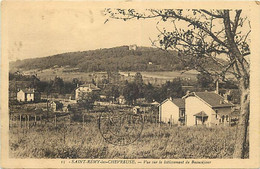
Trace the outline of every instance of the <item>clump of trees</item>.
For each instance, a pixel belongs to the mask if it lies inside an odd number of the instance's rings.
[[[80,100],[79,98],[78,103],[79,107],[83,108],[88,110],[93,109],[94,102],[97,100],[99,100],[99,95],[95,92],[85,93],[81,92],[79,96]]]
[[[10,91],[17,92],[17,89],[20,88],[30,88],[28,87],[34,88],[38,91],[41,92],[50,93],[67,94],[71,94],[77,86],[83,84],[76,78],[75,78],[70,82],[64,82],[62,78],[60,77],[56,77],[52,80],[48,81],[41,81],[34,75],[28,76],[30,75],[25,75],[14,73],[9,73],[10,88],[9,89]]]
[[[133,82],[128,82],[127,80],[123,86],[122,93],[128,104],[133,105],[131,104],[135,104],[137,99],[141,98],[145,98],[145,100],[149,102],[156,101],[160,102],[167,98],[171,97],[174,98],[182,97],[183,96],[182,83],[180,78],[173,79],[172,81],[167,81],[166,83],[159,87],[160,86],[154,86],[150,83],[146,84],[144,84],[141,73],[137,72],[136,74]]]
[[[200,73],[197,75],[197,86],[200,88],[206,88],[212,90],[215,88],[215,83],[213,77],[211,75],[204,72]]]
[[[103,90],[103,91],[105,95],[108,100],[112,100],[113,102],[117,100],[116,99],[120,96],[119,87],[119,86],[111,84],[110,85],[106,85],[104,89]]]

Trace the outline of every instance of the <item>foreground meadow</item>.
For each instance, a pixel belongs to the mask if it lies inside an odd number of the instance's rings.
[[[40,127],[40,126],[28,129],[22,128],[10,128],[10,158],[92,158],[129,159],[146,158],[167,159],[190,158],[232,158],[232,154],[234,150],[235,139],[236,135],[236,127],[216,127],[212,128],[200,127],[175,127],[163,126],[159,127],[154,124],[145,124],[141,137],[135,142],[126,146],[117,146],[109,144],[103,139],[98,129],[97,123],[91,122],[83,126],[80,124],[71,124],[70,126],[62,125],[56,127],[47,125]]]

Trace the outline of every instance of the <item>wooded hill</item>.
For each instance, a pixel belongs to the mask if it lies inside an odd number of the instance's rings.
[[[185,69],[185,65],[183,65],[177,56],[177,52],[173,51],[169,51],[167,52],[157,48],[145,47],[139,47],[135,50],[130,50],[128,46],[122,46],[113,48],[84,51],[64,53],[46,57],[30,59],[21,60],[10,62],[10,70],[25,70],[38,69],[42,70],[57,67],[65,66],[73,68],[78,68],[77,71],[85,72],[100,71],[112,71],[116,70],[125,71],[164,71],[181,70]],[[207,66],[212,68],[216,70],[217,68],[211,61],[207,61]]]

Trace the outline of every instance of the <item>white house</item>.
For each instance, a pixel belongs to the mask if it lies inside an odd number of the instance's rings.
[[[61,102],[57,101],[51,101],[50,104],[50,109],[54,112],[58,111],[62,111],[63,109],[63,104]]]
[[[17,100],[21,102],[30,102],[39,101],[41,100],[41,96],[40,93],[36,91],[36,90],[32,88],[27,88],[29,89],[22,89],[17,92]]]
[[[133,45],[129,45],[129,50],[137,50],[137,45],[135,44]]]
[[[220,124],[224,124],[225,125],[230,123],[231,108],[233,107],[233,104],[224,99],[222,96],[213,92],[190,92],[192,93],[188,93],[182,98],[186,100],[185,101],[186,125],[188,126],[199,125],[204,125],[211,126]]]
[[[170,98],[165,100],[159,105],[159,118],[160,122],[170,123],[175,124],[184,124],[185,122],[185,100],[181,98],[172,99]]]
[[[80,86],[76,88],[75,93],[75,100],[80,100],[81,98],[81,94],[89,93],[93,92],[97,92],[101,90],[98,88],[98,87],[91,83],[92,84],[86,84],[80,85]]]
[[[125,96],[120,95],[118,98],[118,103],[121,104],[125,104],[126,102],[125,98],[123,97]]]
[[[141,107],[139,106],[135,106],[133,109],[133,113],[136,114],[140,113]]]

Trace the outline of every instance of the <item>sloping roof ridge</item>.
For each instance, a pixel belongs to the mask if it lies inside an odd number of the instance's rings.
[[[171,99],[168,98],[166,99],[162,102],[159,104],[161,105],[165,103],[167,101]]]
[[[196,97],[205,103],[210,107],[213,108],[212,105],[211,105],[206,101],[197,95],[196,92],[193,92],[195,97]],[[200,93],[204,93],[206,92],[202,92]],[[197,93],[199,93],[198,91]]]
[[[227,103],[224,98],[225,97],[223,97],[220,95],[212,91],[213,92],[193,92],[195,96],[204,102],[209,106],[212,108],[216,107],[211,105],[208,103],[208,102],[196,94],[197,93],[209,93],[214,94],[222,98],[225,103],[225,104],[229,104],[234,105],[233,103],[229,102]]]
[[[25,93],[35,93],[37,91],[33,88],[29,89],[31,88],[24,88],[19,90],[22,91]]]
[[[166,99],[161,103],[160,102],[159,106],[163,104],[167,101],[169,100],[170,101],[175,105],[178,107],[180,107],[172,101],[174,100],[172,98],[172,100],[168,98]],[[182,98],[173,98],[175,99],[184,99]]]
[[[80,84],[77,88],[76,86],[76,89],[82,87],[89,87],[93,89],[99,89],[99,90],[101,89],[92,83],[85,83],[81,85]]]

